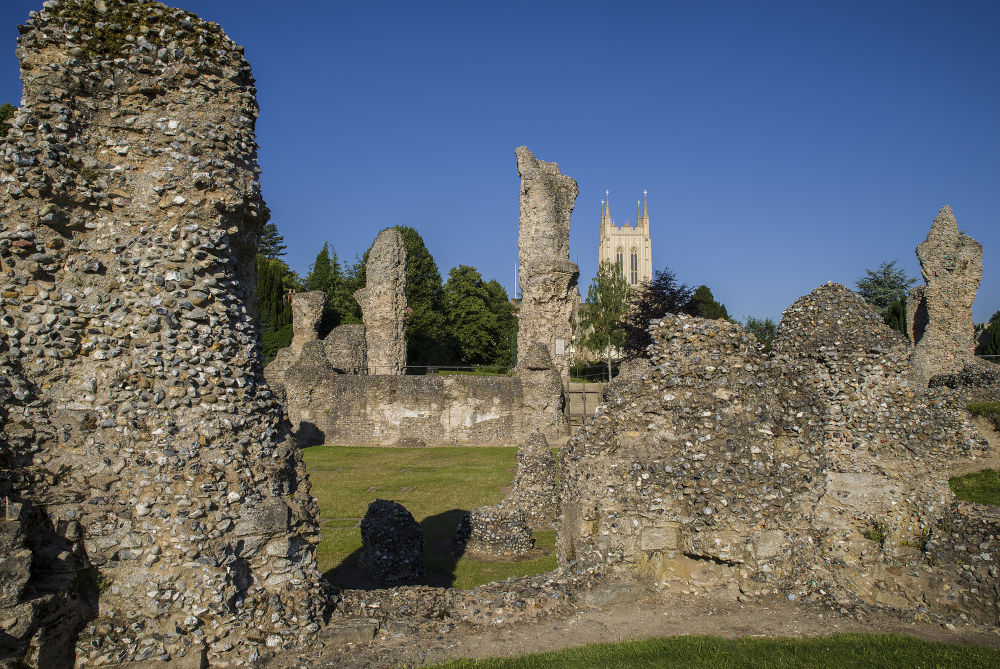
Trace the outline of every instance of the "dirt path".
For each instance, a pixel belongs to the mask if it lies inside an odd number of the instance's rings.
[[[795,604],[782,600],[765,603],[714,602],[704,599],[684,601],[655,594],[635,601],[634,594],[624,590],[620,597],[627,600],[538,622],[488,628],[452,627],[445,622],[432,625],[393,627],[379,631],[375,642],[350,644],[336,626],[319,633],[316,644],[307,652],[290,652],[268,663],[268,669],[335,667],[349,669],[427,666],[462,657],[474,658],[523,655],[594,643],[684,635],[716,635],[724,638],[757,637],[799,637],[844,633],[881,632],[905,634],[928,640],[1000,647],[1000,629],[976,625],[945,626],[929,622],[905,622],[882,612],[845,614],[820,606]]]

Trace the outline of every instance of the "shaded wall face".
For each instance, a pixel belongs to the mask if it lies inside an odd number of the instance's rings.
[[[17,371],[13,410],[0,418],[4,448],[19,442],[18,464],[30,474],[17,484],[19,494],[45,510],[57,531],[72,534],[73,552],[101,578],[100,617],[113,633],[79,641],[94,663],[138,659],[123,637],[141,640],[158,629],[176,629],[148,647],[163,653],[206,652],[212,662],[248,657],[264,647],[262,638],[248,641],[242,629],[251,626],[267,634],[302,635],[326,604],[313,553],[316,512],[298,455],[281,437],[280,408],[261,379],[254,311],[254,256],[258,230],[268,216],[259,189],[254,126],[257,113],[252,74],[240,51],[216,25],[156,3],[108,2],[103,13],[91,3],[61,2],[30,21],[19,42],[25,100],[4,148],[0,187],[0,310],[8,331],[0,350],[0,367]],[[205,627],[219,629],[214,647],[203,644]]]

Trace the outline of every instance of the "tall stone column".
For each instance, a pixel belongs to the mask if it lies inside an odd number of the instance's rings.
[[[570,219],[578,191],[575,180],[559,173],[558,164],[540,161],[524,146],[516,149],[518,171],[521,179],[519,235],[519,279],[522,296],[519,317],[518,344],[519,351],[518,364],[522,368],[528,355],[538,358],[531,345],[538,341],[545,347],[564,384],[568,381],[571,362],[570,348],[578,296],[577,282],[580,268],[569,260],[569,241]]]
[[[974,359],[975,343],[972,308],[982,276],[982,246],[975,240],[960,232],[950,207],[944,205],[938,213],[925,240],[917,246],[916,250],[925,284],[914,288],[910,295],[907,306],[909,325],[915,346],[910,362],[909,376],[912,383],[925,386],[933,375],[959,373]]]
[[[355,292],[355,298],[361,307],[365,330],[368,373],[380,375],[404,375],[406,370],[405,322],[407,307],[405,292],[406,284],[406,251],[402,234],[394,228],[387,228],[379,234],[369,252],[366,268],[366,287]]]
[[[252,73],[240,49],[219,26],[158,2],[49,2],[22,27],[17,49],[25,93],[6,142],[0,145],[0,480],[1,493],[19,500],[23,530],[13,546],[0,545],[0,556],[29,552],[34,582],[0,599],[0,620],[21,619],[13,645],[37,666],[64,666],[54,640],[67,640],[27,613],[46,613],[59,600],[31,600],[55,588],[83,603],[79,614],[96,618],[75,641],[76,662],[91,666],[170,659],[198,665],[245,664],[316,629],[327,604],[327,587],[316,566],[317,511],[297,448],[287,438],[279,407],[263,380],[254,317],[256,239],[269,214],[260,193],[254,127],[258,110]]]

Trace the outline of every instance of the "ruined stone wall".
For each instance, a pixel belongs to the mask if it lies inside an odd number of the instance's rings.
[[[514,377],[492,377],[452,375],[404,376],[355,376],[335,373],[325,361],[317,364],[318,356],[304,357],[286,372],[285,391],[288,412],[298,436],[310,442],[332,445],[429,445],[513,446],[525,439],[540,421],[524,404],[522,382]]]
[[[219,26],[154,2],[46,2],[21,30],[18,47],[25,101],[0,152],[0,367],[4,399],[0,422],[0,484],[23,504],[23,518],[4,526],[0,555],[24,555],[40,578],[0,598],[0,620],[28,624],[5,630],[4,653],[39,653],[21,642],[47,623],[33,604],[40,596],[59,613],[94,619],[75,640],[77,663],[90,665],[206,656],[210,664],[248,662],[276,647],[297,643],[320,622],[327,594],[314,560],[318,513],[297,450],[283,435],[280,408],[262,380],[253,311],[255,239],[268,214],[260,195],[254,129],[257,108],[250,66]]]
[[[996,515],[980,514],[977,527],[956,503],[947,482],[950,473],[984,459],[989,451],[954,396],[942,391],[914,389],[906,380],[908,347],[861,298],[844,287],[831,283],[798,300],[784,313],[772,357],[763,356],[757,341],[736,324],[673,315],[652,323],[651,368],[610,394],[593,421],[572,437],[560,454],[560,563],[602,568],[621,577],[646,579],[666,590],[756,595],[773,594],[842,605],[863,602],[949,614],[957,607],[976,619],[997,624],[997,573],[988,566],[1000,544]],[[956,550],[976,538],[976,556]]]
[[[982,248],[980,244],[960,231],[950,208],[946,206],[939,211],[926,238],[916,249],[925,283],[913,289],[908,300],[908,317],[912,339],[915,345],[910,364],[910,377],[915,384],[926,385],[936,374],[957,374],[974,359],[975,342],[972,308],[982,276]]]
[[[537,160],[525,146],[516,149],[518,171],[521,178],[519,235],[519,280],[522,296],[519,314],[519,366],[523,361],[524,352],[532,342],[540,342],[544,345],[564,384],[569,380],[570,355],[569,350],[574,331],[575,314],[579,295],[577,285],[579,269],[569,258],[569,241],[570,219],[578,191],[576,181],[560,173],[557,164]]]

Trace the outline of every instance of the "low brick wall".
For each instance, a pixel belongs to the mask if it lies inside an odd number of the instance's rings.
[[[521,379],[517,377],[497,376],[432,375],[424,376],[365,376],[324,374],[308,383],[296,383],[287,387],[287,405],[294,427],[306,442],[334,445],[388,446],[405,444],[426,445],[515,446],[524,441],[540,421],[530,409],[525,407]]]

